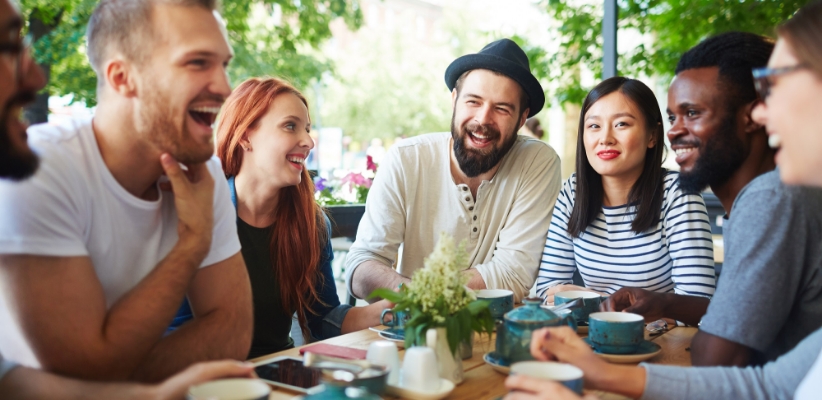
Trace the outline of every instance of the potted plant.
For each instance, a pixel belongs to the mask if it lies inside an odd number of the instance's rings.
[[[426,345],[435,349],[440,367],[440,376],[458,383],[462,381],[462,361],[459,355],[459,347],[462,342],[470,343],[474,332],[492,334],[494,327],[494,320],[488,308],[488,302],[484,300],[477,300],[476,293],[466,286],[469,277],[463,273],[468,264],[468,255],[465,250],[464,242],[457,246],[451,236],[442,233],[434,250],[424,261],[425,267],[414,272],[411,283],[401,286],[399,291],[380,289],[373,291],[371,297],[381,297],[395,303],[394,311],[407,311],[410,319],[406,322],[404,331],[406,347]],[[430,343],[434,339],[437,343]]]

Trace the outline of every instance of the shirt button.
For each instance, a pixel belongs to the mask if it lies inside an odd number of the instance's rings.
[[[470,197],[465,197],[466,202],[467,201],[470,201]]]
[[[469,211],[473,211],[474,207],[472,205],[470,208],[469,206]]]
[[[475,220],[477,220],[477,216],[475,216],[477,215],[473,216],[473,220],[477,221]]]
[[[477,232],[477,228],[475,226],[473,229],[473,232]]]
[[[466,187],[461,188],[464,190],[462,191],[466,191],[469,189]]]

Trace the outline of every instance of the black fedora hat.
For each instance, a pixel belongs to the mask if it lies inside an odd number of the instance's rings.
[[[509,39],[500,39],[485,46],[479,53],[465,55],[454,60],[447,68],[445,74],[445,81],[449,90],[453,90],[459,77],[467,71],[478,69],[485,69],[504,74],[519,83],[528,95],[530,99],[528,117],[533,117],[543,108],[545,101],[544,92],[539,82],[531,73],[528,59],[524,51],[513,41]]]

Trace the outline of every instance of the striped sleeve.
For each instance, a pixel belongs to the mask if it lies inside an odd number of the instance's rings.
[[[665,238],[673,264],[671,278],[674,283],[674,291],[678,294],[712,297],[716,284],[714,264],[713,245],[708,215],[704,201],[700,194],[687,194],[682,192],[679,187],[678,176],[669,188],[666,197],[665,214],[663,219],[665,232]]]
[[[568,225],[574,202],[574,194],[573,187],[575,183],[573,176],[565,181],[555,204],[538,274],[536,292],[539,297],[544,297],[545,292],[551,287],[561,284],[572,283],[574,270],[576,269],[573,240],[567,232]]]

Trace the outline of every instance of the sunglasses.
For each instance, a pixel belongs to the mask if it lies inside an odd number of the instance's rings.
[[[775,84],[775,77],[787,74],[806,68],[805,64],[796,64],[798,65],[776,68],[756,68],[752,70],[755,88],[761,99],[765,99],[769,96],[771,87]]]

